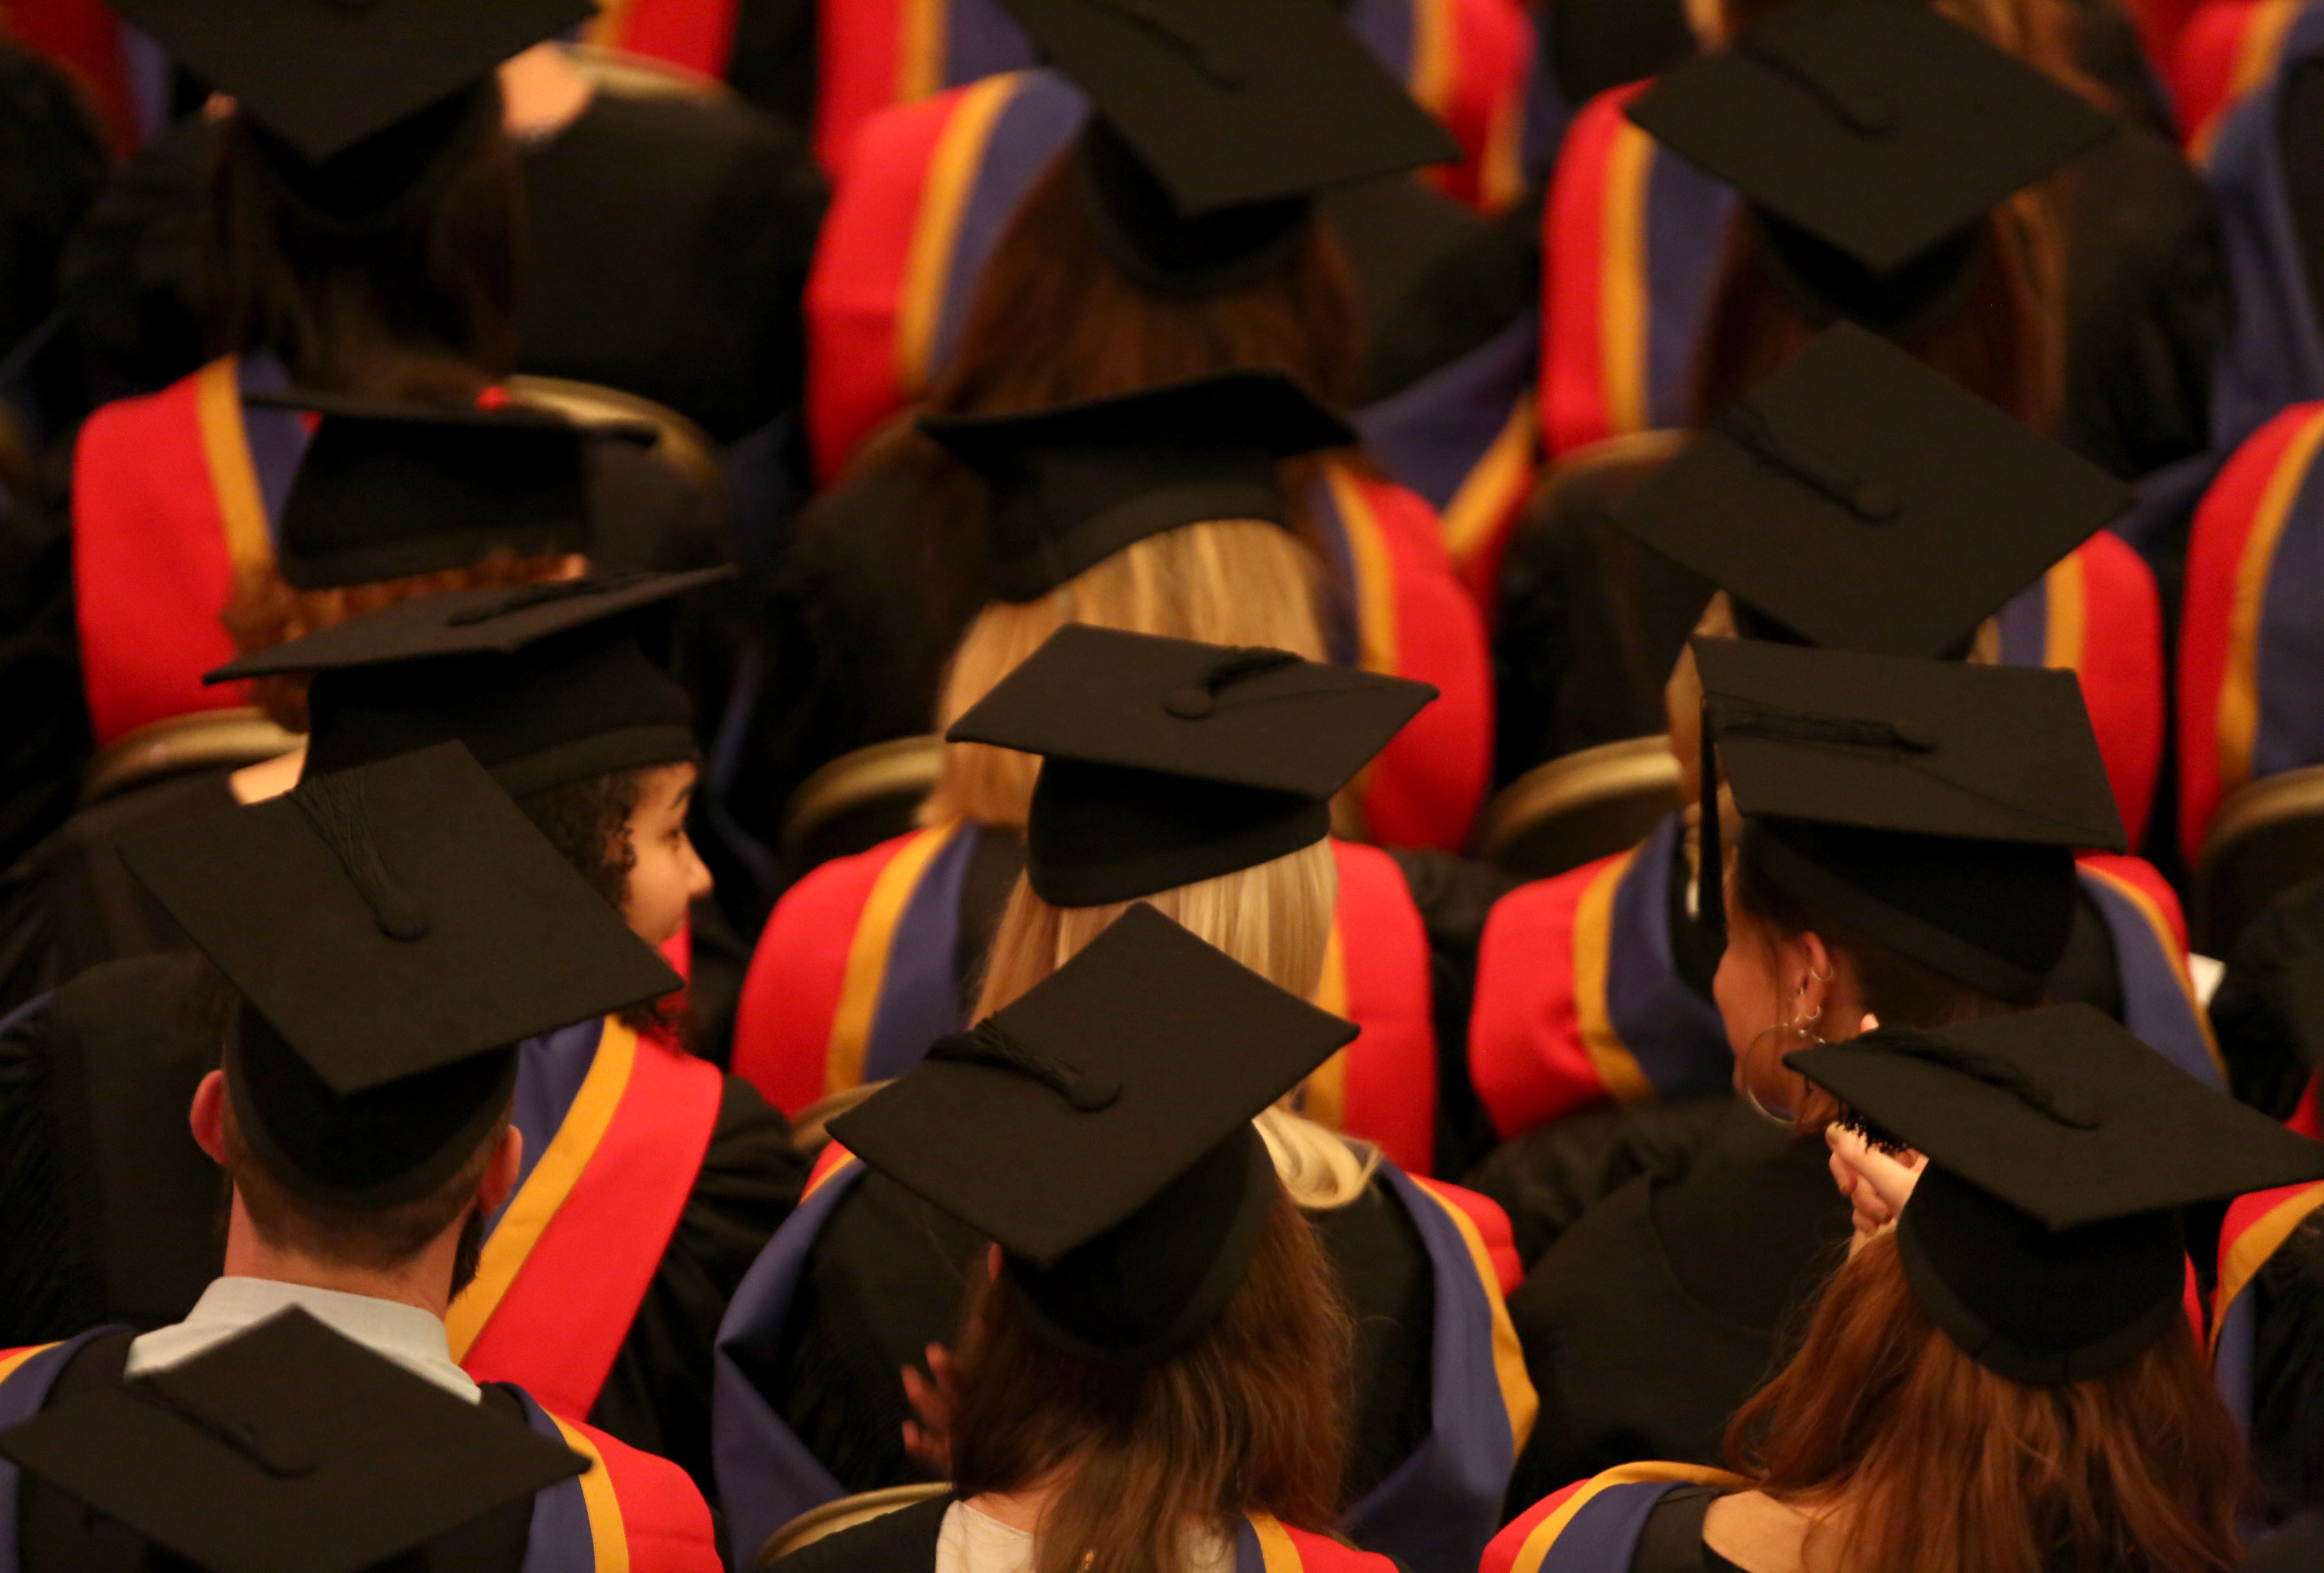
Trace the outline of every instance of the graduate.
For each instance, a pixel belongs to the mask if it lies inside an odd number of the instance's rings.
[[[2208,1376],[2189,1307],[2184,1208],[2324,1174],[2324,1150],[2180,1074],[2096,1011],[2075,1005],[1923,1031],[1891,1027],[1785,1057],[1854,1129],[1833,1150],[1862,1219],[1808,1327],[1798,1356],[1742,1410],[1727,1438],[1735,1474],[1645,1463],[1558,1492],[1517,1517],[1485,1556],[1485,1573],[1663,1573],[1666,1569],[1913,1573],[2105,1567],[2146,1573],[2190,1573],[2233,1565],[2246,1483],[2238,1438]]]
[[[954,736],[1044,754],[1027,828],[1025,871],[1001,917],[973,1020],[1005,1009],[1148,904],[1274,984],[1342,1016],[1365,982],[1331,935],[1336,865],[1327,841],[1330,796],[1426,698],[1414,684],[1299,662],[1285,652],[1222,648],[1069,625],[960,720]],[[1323,1242],[1359,1328],[1352,1447],[1337,1496],[1354,1541],[1431,1573],[1469,1568],[1497,1521],[1509,1460],[1526,1435],[1534,1405],[1499,1300],[1507,1224],[1477,1197],[1428,1180],[1328,1127],[1377,1131],[1388,1150],[1425,1121],[1426,1087],[1399,1080],[1410,1047],[1375,1024],[1256,1122],[1285,1186]],[[982,1244],[882,1176],[845,1162],[826,1170],[752,1270],[722,1330],[717,1411],[719,1480],[740,1552],[806,1508],[850,1492],[927,1477],[903,1427],[912,1416],[896,1374],[954,1338]]]
[[[527,1040],[517,1050],[515,1122],[537,1158],[510,1206],[489,1216],[478,1283],[451,1310],[455,1356],[477,1374],[521,1381],[559,1412],[586,1417],[708,1477],[710,1351],[728,1296],[796,1198],[803,1175],[784,1120],[747,1085],[679,1047],[669,1006],[649,1002]],[[253,656],[219,675],[266,681],[310,677],[311,732],[300,780],[318,781],[449,739],[467,745],[579,876],[644,942],[669,948],[709,884],[684,830],[697,756],[687,699],[645,650],[674,599],[713,575],[594,579],[415,598]],[[107,1317],[144,1324],[179,1315],[216,1264],[212,1196],[168,1108],[209,1051],[189,1002],[198,992],[184,956],[155,956],[99,967],[60,992],[0,1038],[11,1078],[53,1089],[55,1100],[0,1100],[14,1156],[7,1189],[26,1235],[5,1258],[10,1321],[28,1337]],[[82,1196],[60,1177],[94,1167],[118,1204]],[[159,819],[171,826],[230,810],[188,808]]]
[[[1697,898],[1737,1096],[1625,1106],[1601,1124],[1549,1131],[1526,1144],[1520,1181],[1567,1196],[1574,1215],[1509,1300],[1543,1410],[1510,1498],[1527,1502],[1597,1470],[1641,1458],[1713,1462],[1728,1420],[1759,1381],[1792,1352],[1785,1337],[1818,1289],[1825,1254],[1847,1237],[1849,1209],[1827,1181],[1821,1112],[1781,1062],[1792,1049],[1853,1039],[1868,1022],[1927,1028],[2023,1011],[2044,1003],[2076,922],[2076,847],[2118,846],[2122,834],[2078,692],[2069,674],[1803,650],[1758,642],[1703,640],[1694,645],[1703,691],[1705,803],[1725,779],[1740,824],[1709,833]],[[2222,1085],[2200,1042],[2181,1072]]]
[[[480,1387],[450,1356],[445,1319],[476,1276],[486,1226],[541,1162],[514,1120],[520,1041],[656,998],[677,982],[670,970],[590,892],[463,747],[447,745],[314,780],[273,802],[204,815],[134,845],[131,863],[208,956],[212,1063],[190,1100],[191,1137],[232,1184],[222,1271],[180,1321],[143,1330],[101,1325],[60,1343],[0,1357],[0,1415],[5,1432],[9,1568],[139,1569],[150,1542],[206,1568],[358,1566],[472,1523],[439,1567],[595,1568],[626,1555],[634,1568],[715,1568],[708,1512],[680,1470],[586,1426],[513,1383]],[[300,1530],[343,1529],[349,1541],[304,1558],[267,1544]],[[399,1474],[417,1500],[357,1515],[346,1505]],[[413,1393],[415,1382],[472,1411],[456,1415]],[[344,1340],[402,1369],[392,1380]],[[527,1432],[558,1448],[520,1447]]]
[[[1070,140],[1042,151],[1021,199],[963,234],[1000,233],[957,311],[905,313],[925,339],[890,346],[882,315],[862,330],[818,338],[818,365],[881,379],[875,420],[897,412],[883,369],[942,340],[948,353],[926,403],[942,417],[1015,415],[1236,368],[1277,366],[1335,409],[1351,398],[1359,339],[1357,301],[1337,244],[1317,216],[1322,194],[1349,185],[1401,176],[1444,153],[1446,137],[1320,4],[1252,14],[1222,49],[1248,66],[1222,75],[1132,15],[1074,0],[1027,12],[1046,46],[1100,107]],[[871,743],[926,731],[945,662],[999,587],[993,522],[978,478],[934,440],[899,431],[846,462],[843,451],[821,466],[832,488],[795,522],[787,557],[760,620],[768,671],[732,798],[769,820],[744,828],[773,841],[771,816],[816,766]],[[1382,841],[1459,850],[1482,796],[1490,747],[1485,643],[1476,608],[1452,573],[1432,509],[1341,448],[1285,473],[1324,565],[1333,659],[1434,683],[1448,700],[1370,780],[1366,828]],[[878,286],[868,263],[831,269],[835,296]]]
[[[951,726],[1061,626],[1082,625],[1326,659],[1328,607],[1319,603],[1323,568],[1312,516],[1281,478],[1288,467],[1351,439],[1346,426],[1284,374],[1245,369],[1018,415],[924,418],[923,428],[983,480],[990,492],[996,597],[970,625],[945,674],[935,721]],[[794,1117],[820,1098],[896,1073],[938,1035],[966,1026],[1001,908],[1024,862],[1020,845],[1039,761],[1028,754],[954,742],[915,834],[815,869],[787,893],[759,941],[737,1025],[733,1066]],[[1342,874],[1338,921],[1360,990],[1347,1003],[1376,1044],[1420,1034],[1411,1106],[1424,1115],[1417,1145],[1389,1143],[1399,1161],[1434,1172],[1425,1111],[1435,1104],[1439,1051],[1455,1076],[1467,1026],[1468,980],[1485,911],[1515,883],[1494,869],[1432,851],[1370,848],[1344,839],[1333,845]],[[1448,1115],[1448,1163],[1460,1163],[1476,1122],[1462,1096]],[[1383,788],[1339,794],[1334,819],[1357,832]],[[1374,781],[1412,741],[1443,736],[1428,723],[1438,701],[1371,766]],[[874,977],[855,958],[860,948],[888,963]]]
[[[1251,1120],[1352,1037],[1352,1027],[1270,983],[1141,904],[1046,981],[835,1123],[834,1135],[885,1180],[953,1220],[977,1242],[942,1440],[953,1491],[807,1549],[802,1568],[957,1567],[985,1557],[1028,1568],[1193,1569],[1390,1566],[1333,1539],[1349,1440],[1343,1395],[1355,1374],[1355,1333],[1315,1235],[1285,1188]]]
[[[1876,332],[2016,418],[2128,481],[2200,449],[2217,287],[2202,194],[2174,153],[1975,33],[1903,0],[1810,0],[1638,90],[1600,99],[1567,154],[1615,164],[1554,190],[1547,254],[1554,259],[1545,311],[1544,427],[1553,457],[1606,437],[1715,426],[1729,409],[1835,320]],[[1499,715],[1498,780],[1577,750],[1652,728],[1591,696],[1652,691],[1708,595],[1697,579],[1636,550],[1607,520],[1608,504],[1661,462],[1664,442],[1600,450],[1567,486],[1554,472],[1511,537],[1502,565],[1496,644]],[[2100,544],[2116,592],[2089,597],[2092,608],[2144,607],[2155,594],[2130,551]],[[2116,165],[2143,147],[2188,189],[2167,201]],[[1911,132],[1874,136],[1832,107],[1861,97]],[[2061,230],[2051,185],[2065,178],[2095,212]],[[2151,217],[2178,245],[2134,245],[2121,231]],[[1619,227],[1630,202],[1652,216],[1652,235]],[[1814,60],[1817,88],[1791,74],[1794,60]],[[1653,257],[1623,273],[1624,246]],[[2160,681],[2144,702],[2160,721]]]
[[[2105,570],[2125,544],[2098,530],[2126,501],[2121,486],[1866,332],[1836,325],[1610,511],[1630,558],[1690,578],[1710,600],[1703,633],[1895,655],[2075,667],[2124,819],[2162,752],[2158,648],[2127,636],[2140,606]],[[1635,852],[1531,884],[1499,902],[1485,928],[1470,1049],[1473,1082],[1499,1132],[1512,1138],[1605,1102],[1714,1090],[1728,1084],[1730,1060],[1711,994],[1717,955],[1700,947],[1689,914],[1695,852],[1687,816],[1674,812]],[[2186,990],[2177,900],[2154,869],[2132,858],[2085,857],[2073,938],[2053,986],[2115,1013],[2159,1049],[2190,1064],[2206,1057],[2203,1024]],[[1618,704],[1662,718],[1689,798],[1695,797],[1700,688],[1678,625],[1622,635],[1625,650],[1668,644],[1677,661]],[[1571,694],[1603,709],[1613,696],[1574,685]],[[1522,1237],[1536,1208],[1512,1208]]]

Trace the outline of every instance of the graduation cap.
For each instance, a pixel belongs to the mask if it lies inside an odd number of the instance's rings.
[[[277,529],[276,562],[286,583],[306,591],[466,568],[500,548],[523,554],[586,551],[592,540],[585,445],[599,440],[642,440],[651,429],[635,423],[583,426],[554,412],[525,404],[424,406],[352,396],[301,393],[248,395],[246,404],[320,414],[285,498]]]
[[[2015,192],[2051,174],[2114,133],[2112,119],[2031,67],[1915,0],[1800,0],[1742,33],[1729,47],[1700,56],[1665,75],[1628,106],[1628,117],[1681,156],[1738,190],[1750,206],[1761,253],[1776,278],[1821,316],[1845,316],[1899,337],[1914,333],[1954,301],[1983,252],[1978,220]]]
[[[1036,988],[967,1032],[939,1041],[923,1063],[832,1125],[832,1136],[872,1167],[1000,1244],[1008,1274],[1044,1334],[1066,1350],[1112,1366],[1144,1366],[1168,1357],[1213,1322],[1240,1287],[1277,1189],[1275,1170],[1250,1121],[1358,1034],[1357,1027],[1279,988],[1141,902]]]
[[[2098,1376],[2136,1356],[2181,1312],[2186,1259],[2179,1208],[2239,1194],[2324,1178],[2324,1148],[2195,1081],[2098,1010],[2079,1003],[1925,1032],[1892,1028],[1786,1055],[1785,1064],[1840,1098],[1856,1115],[1923,1154],[1929,1161],[1897,1222],[1898,1249],[1914,1293],[1932,1319],[1972,1358],[2015,1382],[2053,1385]]]
[[[1875,939],[1950,979],[2004,1002],[2037,1000],[2068,939],[2076,897],[2074,849],[2124,850],[2126,839],[2074,673],[1836,652],[1757,642],[1699,638],[1692,643],[1703,688],[1704,832],[1700,911],[1708,924],[1721,917],[1716,790],[1722,771],[1745,823],[1738,856],[1825,920]]]
[[[1249,518],[1289,524],[1277,467],[1285,458],[1358,442],[1357,432],[1282,370],[1255,367],[1180,380],[1113,397],[1093,399],[1016,414],[920,417],[919,428],[992,486],[992,551],[1001,598],[1023,603],[1038,597],[1138,541],[1196,522]]]
[[[384,763],[306,779],[285,797],[189,819],[124,844],[123,859],[243,996],[225,1060],[238,1126],[272,1178],[309,1198],[352,1210],[378,1209],[428,1194],[472,1156],[507,1106],[520,1040],[671,993],[682,981],[578,875],[460,744],[448,743]]]
[[[1934,657],[1961,652],[1982,623],[2128,506],[2131,488],[1871,333],[1843,323],[1827,329],[1776,374],[1757,386],[1611,508],[1617,523],[1652,549],[1729,591],[1747,627],[1755,615],[1769,634],[1836,649]]]
[[[946,741],[981,743],[1045,755],[1028,813],[1027,875],[1035,893],[1056,906],[1085,907],[1118,902],[1209,879],[1286,856],[1323,838],[1330,829],[1330,800],[1438,691],[1426,683],[1313,662],[1279,650],[1229,647],[1071,624],[1060,629],[947,731]]]
[[[690,697],[648,652],[649,634],[668,619],[675,597],[733,576],[724,568],[687,573],[610,575],[513,588],[472,588],[419,597],[242,658],[205,676],[207,683],[266,676],[309,675],[309,736],[305,772],[314,775],[377,762],[448,740],[463,742],[514,797],[612,772],[697,759]]]
[[[501,61],[590,17],[591,0],[119,0],[116,9],[201,79],[234,96],[257,131],[259,144],[300,198],[328,213],[353,218],[390,208],[450,166],[456,151],[471,146],[496,122],[501,106],[490,77]]]
[[[1085,204],[1115,260],[1144,286],[1167,295],[1196,295],[1240,287],[1264,274],[1311,214],[1311,198],[1323,191],[1461,157],[1460,146],[1372,55],[1326,0],[1005,0],[1047,60],[1090,95],[1095,108],[1074,152]]]
[[[451,1395],[292,1307],[183,1364],[68,1398],[0,1434],[0,1456],[166,1552],[210,1573],[359,1573],[403,1556],[492,1511],[584,1472],[587,1460],[511,1416]]]

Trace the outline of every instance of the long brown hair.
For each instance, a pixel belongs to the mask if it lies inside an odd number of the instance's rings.
[[[1733,1417],[1726,1439],[1729,1460],[1767,1495],[1809,1511],[1839,1510],[1812,1533],[1840,1536],[1838,1561],[1852,1573],[2217,1573],[2236,1563],[2236,1519],[2249,1493],[2245,1451],[2185,1318],[2173,1317],[2162,1337],[2127,1364],[2093,1379],[2052,1388],[2018,1384],[1975,1363],[1936,1326],[1911,1294],[1892,1232],[1871,1239],[1831,1279],[1796,1357]]]
[[[1103,1368],[1057,1349],[1036,1332],[1005,1275],[973,1290],[957,1363],[958,1393],[951,1421],[952,1474],[960,1496],[1024,1491],[1071,1470],[1042,1517],[1035,1573],[1180,1573],[1186,1533],[1208,1529],[1231,1537],[1239,1516],[1258,1512],[1316,1533],[1333,1530],[1344,1460],[1354,1333],[1320,1244],[1287,1194],[1277,1191],[1246,1280],[1218,1319],[1182,1352],[1141,1371]]]

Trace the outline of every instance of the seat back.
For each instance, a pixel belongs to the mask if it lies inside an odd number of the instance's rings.
[[[238,768],[274,758],[302,745],[305,738],[281,728],[255,708],[244,707],[196,712],[165,718],[125,733],[100,751],[87,765],[78,803],[84,809],[138,788],[195,771],[224,766]]]
[[[754,1566],[762,1569],[788,1555],[837,1532],[943,1494],[951,1489],[949,1483],[937,1482],[895,1486],[852,1494],[824,1504],[798,1516],[769,1537],[754,1560]]]
[[[554,410],[584,426],[639,422],[654,428],[653,454],[686,479],[712,492],[723,489],[724,477],[709,436],[683,414],[642,396],[602,384],[527,374],[509,377],[506,386],[511,398]]]
[[[1480,819],[1477,847],[1486,859],[1528,880],[1547,878],[1637,846],[1664,817],[1680,806],[1680,770],[1665,737],[1655,736],[1600,745],[1541,764],[1509,784],[1488,803]]]
[[[2193,898],[2192,948],[2202,954],[2223,958],[2230,955],[2239,935],[2278,893],[2324,871],[2324,764],[2273,774],[2240,789],[2225,802],[2210,822],[2197,865]]]
[[[783,809],[779,838],[780,857],[793,879],[824,862],[867,850],[913,828],[918,809],[935,785],[941,769],[944,744],[933,735],[894,739],[850,753],[821,767],[798,787]]]

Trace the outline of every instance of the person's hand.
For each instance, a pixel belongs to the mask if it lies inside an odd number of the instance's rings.
[[[950,1476],[949,1426],[958,1391],[951,1355],[943,1346],[932,1343],[924,1351],[932,1381],[910,1365],[902,1368],[901,1376],[907,1397],[918,1420],[903,1422],[903,1439],[908,1455],[941,1476]]]
[[[1909,1199],[1926,1160],[1915,1152],[1893,1155],[1873,1147],[1862,1133],[1834,1124],[1826,1129],[1825,1136],[1831,1153],[1829,1163],[1837,1188],[1850,1202],[1854,1234],[1849,1245],[1851,1256],[1868,1239],[1894,1225],[1905,1202]]]

